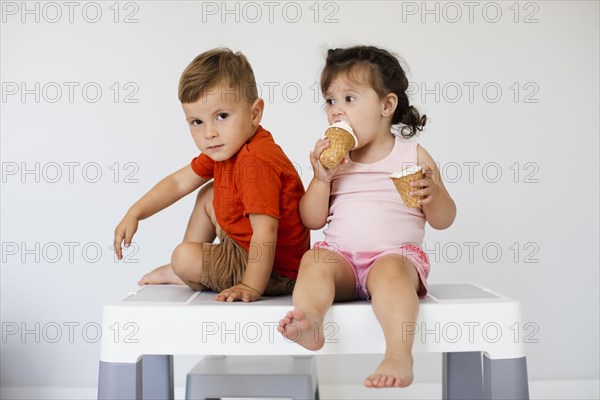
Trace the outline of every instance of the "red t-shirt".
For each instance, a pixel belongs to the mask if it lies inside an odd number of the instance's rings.
[[[195,173],[206,179],[214,178],[214,197],[213,204],[217,221],[222,229],[234,240],[248,251],[252,234],[252,229],[248,214],[265,214],[279,219],[277,237],[273,270],[295,280],[302,255],[309,249],[310,239],[310,232],[301,221],[299,213],[299,201],[305,192],[301,179],[293,165],[279,146],[275,143],[271,134],[260,126],[252,137],[234,156],[227,160],[216,162],[202,153],[191,161],[191,166]],[[249,257],[259,256],[256,249],[249,251]]]

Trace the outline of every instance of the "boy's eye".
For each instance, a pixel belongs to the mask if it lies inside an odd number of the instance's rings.
[[[354,96],[348,95],[345,97],[345,101],[347,102],[351,102],[355,100]]]
[[[221,113],[217,114],[217,116],[218,121],[219,120],[223,120],[227,118],[228,118],[228,114],[226,113]]]
[[[202,121],[198,119],[195,119],[190,122],[190,124],[193,126],[198,126],[202,124]]]
[[[331,98],[329,98],[325,100],[326,105],[329,106],[333,106],[331,105],[335,104],[335,100]]]

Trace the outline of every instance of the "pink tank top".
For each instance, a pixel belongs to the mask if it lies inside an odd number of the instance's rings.
[[[407,208],[390,178],[391,173],[397,172],[411,164],[417,163],[417,142],[396,137],[392,151],[382,160],[369,164],[356,163],[351,161],[340,166],[333,177],[328,222],[327,227],[324,231],[326,241],[341,250],[353,252],[362,251],[383,251],[396,248],[409,243],[421,246],[424,235],[425,217],[420,208]]]

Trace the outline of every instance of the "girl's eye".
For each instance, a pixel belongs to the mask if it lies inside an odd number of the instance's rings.
[[[329,106],[333,106],[331,105],[335,104],[335,100],[330,98],[329,98],[325,100],[326,105]]]
[[[226,113],[221,113],[217,114],[217,116],[218,121],[219,120],[223,120],[227,118],[228,116],[228,114]]]
[[[355,100],[354,96],[349,95],[345,97],[345,101],[347,102],[351,102]]]
[[[202,121],[198,119],[194,119],[196,120],[192,120],[191,123],[192,126],[198,126],[202,124]]]

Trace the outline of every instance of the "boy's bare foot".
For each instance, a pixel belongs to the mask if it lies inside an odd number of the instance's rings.
[[[138,285],[159,284],[179,284],[183,285],[184,283],[175,273],[172,268],[171,264],[165,264],[165,265],[158,267],[152,271],[146,274],[138,281]]]
[[[399,387],[407,387],[413,382],[413,360],[412,355],[405,356],[393,355],[385,355],[377,370],[365,380],[364,385],[370,388]]]
[[[292,311],[288,312],[284,318],[279,321],[278,331],[289,340],[297,343],[310,350],[317,350],[323,347],[324,343],[323,328],[322,322],[317,317],[307,314],[300,310],[295,309]]]

